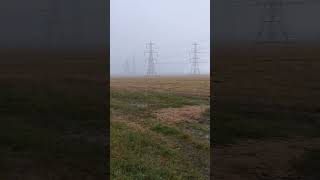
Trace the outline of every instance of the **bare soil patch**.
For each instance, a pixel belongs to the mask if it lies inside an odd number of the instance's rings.
[[[123,114],[114,114],[116,115],[112,115],[111,118],[112,121],[125,123],[128,127],[138,131],[144,132],[145,130],[145,128],[141,126],[141,125],[137,123],[135,119],[132,118],[134,117],[127,116]]]
[[[165,108],[160,110],[155,113],[158,120],[170,124],[174,124],[178,123],[187,122],[196,121],[200,119],[202,114],[210,107],[207,106],[185,106],[181,108]]]

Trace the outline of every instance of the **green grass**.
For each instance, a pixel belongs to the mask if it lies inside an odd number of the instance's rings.
[[[193,166],[191,162],[186,162],[176,150],[169,148],[167,144],[159,139],[157,139],[147,132],[141,132],[132,130],[123,123],[112,122],[111,127],[111,174],[111,179],[174,179],[206,179]]]
[[[151,110],[170,107],[174,108],[181,107],[186,105],[190,105],[209,104],[208,99],[201,97],[196,97],[184,96],[168,93],[169,94],[164,93],[148,92],[141,93],[137,92],[131,92],[123,90],[111,90],[111,108],[112,108],[133,113],[137,111],[139,112],[142,111]]]
[[[205,160],[209,160],[209,141],[202,141],[196,137],[187,134],[185,130],[175,125],[170,125],[157,121],[152,113],[159,109],[172,107],[176,108],[188,105],[197,105],[208,104],[208,100],[204,98],[198,97],[184,96],[172,94],[150,92],[146,93],[132,92],[119,90],[117,91],[111,91],[111,117],[123,116],[127,118],[128,123],[133,123],[139,125],[139,129],[126,125],[126,122],[119,122],[111,119],[111,179],[171,179],[175,180],[190,179],[208,179],[209,174],[208,169],[210,164]],[[194,160],[205,159],[200,163]]]
[[[161,133],[165,135],[178,135],[180,133],[176,128],[163,125],[159,123],[157,124],[150,130],[154,130],[153,131]]]

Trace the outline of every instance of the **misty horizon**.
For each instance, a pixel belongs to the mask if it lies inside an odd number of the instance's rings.
[[[173,1],[165,0],[161,1],[147,0],[111,0],[111,36],[110,48],[111,52],[110,73],[114,76],[132,75],[141,76],[146,74],[146,62],[147,56],[145,56],[146,47],[146,43],[153,42],[159,55],[155,67],[157,75],[182,75],[191,73],[190,52],[195,42],[199,44],[199,68],[201,74],[210,74],[210,0],[204,0],[197,1],[191,0],[181,0]],[[128,73],[125,69],[127,58],[130,63],[128,63],[131,69],[135,69],[135,73]],[[131,63],[134,57],[135,63]],[[131,67],[135,64],[135,68]]]
[[[265,17],[268,10],[261,5],[254,4],[254,2],[266,2],[263,0],[252,1],[248,0],[214,0],[213,5],[212,14],[213,18],[212,22],[214,27],[212,35],[215,39],[211,43],[216,45],[231,44],[239,45],[248,44],[254,44],[257,40],[257,36],[263,25],[263,21],[262,18]],[[314,0],[297,0],[299,1],[284,0],[283,3],[284,3],[283,7],[277,7],[277,12],[280,13],[279,18],[284,32],[298,44],[319,44],[320,40],[320,24],[315,22],[314,19],[320,16],[320,11],[318,10],[320,6],[320,1]],[[299,3],[291,3],[293,2],[301,2]]]

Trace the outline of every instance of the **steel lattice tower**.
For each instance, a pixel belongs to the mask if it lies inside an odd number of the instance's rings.
[[[257,37],[257,42],[260,43],[266,44],[266,43],[270,44],[271,43],[284,43],[288,42],[289,39],[288,34],[285,27],[284,26],[283,22],[284,18],[283,13],[283,7],[284,5],[283,0],[266,0],[263,4],[263,12],[260,29],[258,32]]]
[[[285,25],[284,10],[285,6],[297,4],[304,4],[304,2],[302,1],[279,0],[261,0],[263,1],[255,0],[249,1],[250,2],[249,6],[258,6],[262,7],[262,12],[260,24],[260,27],[257,34],[257,43],[262,44],[290,43],[291,39],[288,34],[287,29]],[[233,1],[234,5],[239,6],[242,2],[235,0]]]
[[[132,67],[131,72],[132,74],[136,74],[136,67],[135,58],[133,55],[132,60]]]
[[[55,43],[59,38],[57,35],[57,27],[59,26],[60,20],[59,9],[59,5],[60,5],[58,0],[48,0],[47,3],[47,7],[45,8],[40,9],[40,15],[44,17],[46,17],[46,25],[47,23],[46,32],[46,38],[44,44],[47,48],[50,48],[55,47]]]
[[[129,73],[130,75],[130,65],[128,59],[127,59],[123,65],[124,71],[124,73],[128,75]]]
[[[55,47],[55,44],[58,38],[58,31],[57,27],[59,26],[60,20],[59,9],[60,1],[56,0],[49,0],[48,3],[48,21],[47,19],[48,26],[47,38],[49,48],[50,47]]]
[[[192,51],[193,55],[191,59],[191,74],[195,75],[199,75],[200,74],[199,63],[199,59],[200,59],[198,55],[199,52],[197,46],[200,44],[195,43],[194,42]]]
[[[147,68],[146,76],[155,76],[157,75],[155,66],[157,59],[156,61],[156,56],[158,55],[156,51],[154,49],[154,42],[153,44],[150,40],[150,42],[146,44],[146,49],[145,54],[148,54],[148,59],[146,60]]]

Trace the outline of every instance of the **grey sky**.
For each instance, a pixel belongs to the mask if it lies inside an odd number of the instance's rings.
[[[253,0],[212,0],[213,6],[212,12],[213,14],[213,35],[214,39],[213,43],[230,43],[248,41],[246,42],[254,43],[257,37],[257,33],[261,27],[261,17],[263,14],[264,10],[262,6],[252,6]],[[320,41],[320,23],[317,23],[317,18],[320,17],[320,0],[283,0],[283,2],[304,2],[304,4],[293,4],[284,6],[282,10],[283,15],[281,21],[286,29],[287,33],[294,38],[296,42],[301,42],[308,43],[306,42],[319,43]],[[232,1],[238,1],[237,6],[232,6]],[[255,0],[258,1],[263,2],[266,0]]]
[[[200,64],[200,69],[201,73],[209,73],[210,69],[209,59],[210,55],[209,51],[210,45],[210,0],[111,0],[111,28],[111,38],[111,74],[116,74],[123,73],[123,64],[126,58],[130,58],[135,57],[136,65],[136,70],[142,75],[145,71],[145,60],[144,53],[146,45],[145,44],[151,40],[155,43],[159,53],[158,63],[174,62],[178,63],[182,62],[185,64],[161,64],[157,65],[157,72],[161,74],[178,74],[187,73],[191,70],[188,61],[188,52],[192,47],[192,43],[196,42],[200,43],[199,47],[202,54],[200,54],[201,62],[208,62]]]
[[[84,0],[30,0],[26,1],[14,0],[0,0],[0,19],[1,23],[0,36],[0,48],[83,48],[105,48],[106,44],[106,32],[107,30],[105,24],[108,19],[106,15],[106,5],[108,4],[106,0],[96,0],[92,1]]]

